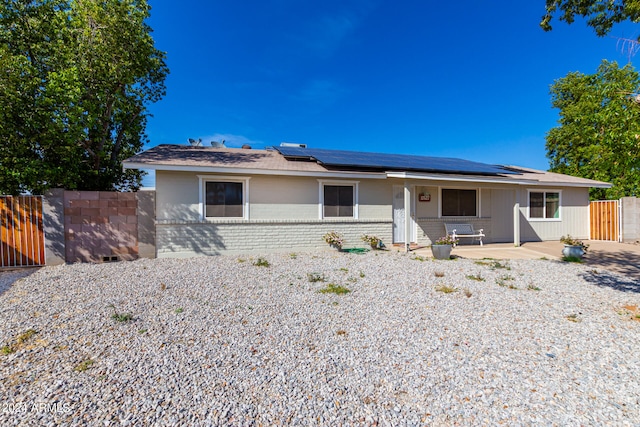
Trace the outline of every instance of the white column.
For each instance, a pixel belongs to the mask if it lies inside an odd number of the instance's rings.
[[[520,244],[520,206],[518,202],[517,201],[514,205],[513,217],[514,225],[514,246],[519,248]]]
[[[404,202],[405,224],[405,251],[409,252],[410,247],[411,233],[411,192],[409,184],[406,180],[404,183]]]

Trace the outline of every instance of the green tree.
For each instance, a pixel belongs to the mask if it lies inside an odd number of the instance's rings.
[[[603,60],[596,73],[591,76],[574,71],[562,78],[555,81],[551,87],[552,105],[560,110],[559,126],[550,130],[546,137],[546,148],[551,171],[613,183],[612,189],[591,189],[591,199],[614,199],[625,196],[640,196],[640,111],[636,95],[640,86],[640,76],[630,64],[620,68],[617,63]]]
[[[139,171],[122,170],[121,161],[140,151],[146,141],[145,130],[149,104],[160,100],[165,93],[164,81],[168,72],[164,53],[155,48],[150,28],[145,22],[151,9],[144,0],[1,0],[0,12],[0,193],[40,192],[53,187],[83,190],[131,190],[139,187],[142,175]]]
[[[587,25],[592,27],[598,36],[603,36],[609,33],[614,24],[629,20],[635,23],[640,22],[640,0],[546,0],[546,13],[543,17],[540,25],[546,31],[552,30],[551,21],[554,15],[559,15],[559,19],[569,24],[573,23],[576,17],[581,17],[587,19]]]

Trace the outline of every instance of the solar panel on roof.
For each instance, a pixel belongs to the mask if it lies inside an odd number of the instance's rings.
[[[361,152],[338,150],[314,149],[295,147],[281,147],[273,147],[286,158],[314,160],[326,166],[410,171],[437,172],[490,175],[505,174],[517,174],[515,172],[500,166],[453,158],[446,158],[400,154],[396,154]]]

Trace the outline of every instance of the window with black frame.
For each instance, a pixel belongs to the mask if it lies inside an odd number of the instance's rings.
[[[208,218],[241,218],[244,216],[243,207],[243,182],[225,182],[207,181],[205,184],[205,216]]]
[[[477,216],[477,190],[473,189],[442,189],[442,216],[466,216],[473,217]]]
[[[323,198],[324,196],[323,216],[327,218],[336,217],[354,217],[354,186],[350,185],[324,185],[323,192],[324,190]]]

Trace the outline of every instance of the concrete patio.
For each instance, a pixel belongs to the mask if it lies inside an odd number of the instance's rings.
[[[475,245],[460,245],[452,251],[452,255],[464,258],[475,259],[489,258],[500,259],[561,259],[563,244],[558,241],[546,241],[544,242],[527,242],[518,247],[508,243],[487,244],[483,246]],[[585,263],[596,268],[606,269],[635,278],[640,279],[640,244],[622,243],[607,241],[584,241],[590,246],[584,258]],[[431,249],[427,247],[416,249],[412,252],[425,256],[431,256]]]

